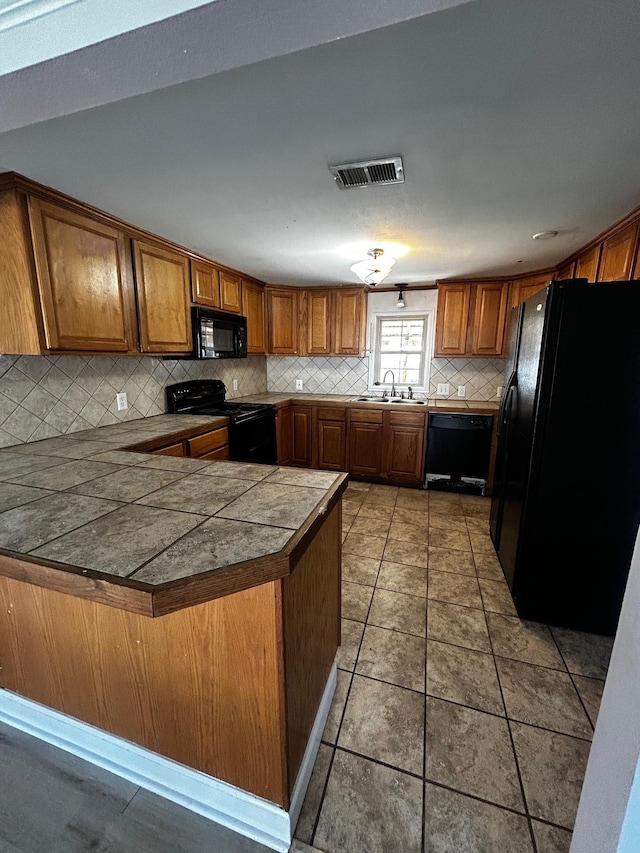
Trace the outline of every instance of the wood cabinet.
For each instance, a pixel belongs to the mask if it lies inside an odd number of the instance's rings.
[[[346,471],[346,408],[334,407],[318,407],[317,412],[316,440],[317,446],[317,465],[319,469],[342,471]]]
[[[384,439],[386,455],[384,469],[384,474],[391,480],[398,483],[415,484],[421,484],[423,480],[425,451],[425,414],[410,412],[388,412],[388,423]]]
[[[161,455],[175,457],[182,457],[186,456],[185,447],[184,442],[177,442],[152,451],[155,455]]]
[[[554,276],[552,271],[544,273],[532,275],[513,280],[511,288],[511,307],[516,307],[525,301],[531,296],[542,290],[547,286]]]
[[[598,244],[577,258],[575,270],[575,278],[585,278],[592,282],[596,282],[601,251],[601,244]]]
[[[137,350],[135,303],[128,239],[122,231],[96,219],[32,196],[28,201],[35,265],[44,323],[45,344],[47,349],[66,351],[96,351],[129,352]]]
[[[301,313],[306,316],[306,328],[307,330],[305,355],[327,355],[331,353],[331,318],[333,306],[332,292],[324,289],[316,291],[309,289],[304,292],[304,302],[305,310]]]
[[[268,342],[268,352],[273,354],[292,355],[298,354],[298,293],[294,288],[288,289],[269,288],[267,292]]]
[[[247,317],[247,349],[249,354],[266,354],[265,303],[265,293],[262,285],[243,279],[242,284],[242,313]]]
[[[186,440],[187,451],[189,456],[195,458],[211,458],[209,455],[226,447],[228,459],[228,428],[225,426]],[[220,458],[216,456],[214,458]]]
[[[509,281],[491,281],[438,283],[438,301],[436,318],[435,355],[448,357],[469,356],[499,357],[504,354],[505,327],[509,295]]]
[[[240,276],[225,270],[220,270],[219,274],[220,302],[220,306],[221,310],[240,314],[242,309],[241,284]]]
[[[574,261],[570,261],[559,266],[557,270],[555,278],[558,280],[562,280],[573,279],[575,276],[575,266],[576,266]]]
[[[219,271],[215,266],[198,261],[191,260],[191,289],[192,301],[197,304],[209,307],[215,309],[220,309]]]
[[[307,467],[311,466],[313,457],[312,434],[312,415],[313,411],[311,406],[302,406],[294,405],[291,410],[292,428],[291,464],[296,466]]]
[[[189,262],[185,256],[159,245],[133,240],[135,277],[139,316],[140,345],[143,352],[154,353],[189,353],[192,348],[190,310]]]
[[[278,408],[276,412],[276,429],[277,441],[278,465],[283,466],[287,466],[291,464],[292,445],[292,406],[287,406],[282,408]]]
[[[372,477],[380,477],[382,473],[383,461],[383,411],[351,409],[349,413],[348,446],[348,469],[350,473]]]
[[[361,288],[338,288],[333,291],[334,307],[333,311],[334,315],[333,342],[331,352],[336,355],[349,355],[358,356],[364,354],[366,314],[366,295]]]
[[[631,276],[638,235],[638,223],[634,222],[606,239],[602,244],[601,257],[597,275],[597,281],[613,281],[628,280]]]

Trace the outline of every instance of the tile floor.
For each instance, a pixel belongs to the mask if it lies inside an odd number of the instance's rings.
[[[567,853],[612,643],[609,639],[518,620],[488,533],[489,499],[351,483],[343,501],[343,643],[338,656],[338,687],[295,837],[326,853],[498,853]]]
[[[487,532],[488,499],[352,483],[344,499],[343,644],[339,652],[337,689],[291,853],[499,853],[566,853],[612,643],[609,639],[518,620]],[[0,725],[0,853],[178,853],[267,853],[266,849],[102,770],[4,725]]]

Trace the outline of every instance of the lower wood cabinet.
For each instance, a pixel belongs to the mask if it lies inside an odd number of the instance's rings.
[[[402,413],[389,412],[386,433],[384,440],[386,454],[384,472],[389,479],[399,483],[418,484],[423,482],[425,450],[425,414],[408,412]]]
[[[179,442],[152,451],[156,455],[161,455],[175,457],[182,457],[186,456],[184,442]]]
[[[317,458],[316,467],[325,470],[346,471],[346,409],[337,407],[319,407],[317,411],[317,424],[316,428],[317,448]]]
[[[350,473],[375,477],[381,476],[383,464],[383,411],[350,409],[349,414],[348,447],[348,469]]]
[[[291,464],[303,467],[311,467],[313,456],[312,437],[312,416],[313,410],[311,406],[298,406],[294,405],[291,410],[292,424],[292,435]]]
[[[276,410],[276,428],[277,442],[278,464],[281,466],[287,466],[291,464],[292,443],[292,409],[290,405]]]
[[[224,426],[197,436],[147,451],[155,454],[176,457],[187,457],[205,459],[229,459],[228,428]]]

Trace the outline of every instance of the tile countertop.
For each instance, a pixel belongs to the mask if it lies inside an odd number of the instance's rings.
[[[273,403],[277,406],[282,406],[288,403],[309,403],[314,404],[322,403],[338,405],[353,405],[358,407],[374,405],[378,408],[382,406],[380,403],[361,401],[354,395],[331,395],[296,393],[270,393],[265,393],[238,398],[234,398],[233,402]],[[426,411],[439,410],[458,410],[490,412],[498,411],[500,405],[499,401],[477,401],[453,399],[438,399],[426,399],[423,406],[419,404],[412,407],[409,403],[395,405],[401,410],[405,409]]]
[[[164,415],[98,428],[0,450],[0,573],[18,577],[15,564],[35,563],[31,570],[51,573],[51,568],[63,569],[96,580],[117,582],[138,590],[150,590],[161,585],[279,553],[327,509],[328,500],[335,503],[346,484],[346,474],[254,464],[173,457],[131,451],[131,447],[156,439],[171,439],[190,431],[201,432],[227,424],[227,418],[180,415]]]

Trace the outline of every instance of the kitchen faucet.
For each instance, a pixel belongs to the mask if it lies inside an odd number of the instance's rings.
[[[382,382],[377,381],[373,384],[377,385],[384,384],[386,380],[387,374],[391,373],[392,377],[392,383],[390,393],[391,398],[397,395],[395,384],[395,376],[393,370],[389,369],[384,374]]]

